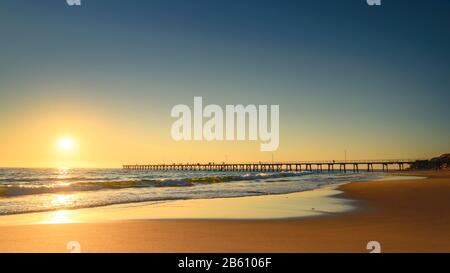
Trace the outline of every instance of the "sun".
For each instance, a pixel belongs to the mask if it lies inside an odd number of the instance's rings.
[[[62,151],[70,151],[72,150],[74,146],[74,142],[73,139],[69,138],[61,138],[58,142],[58,148]]]

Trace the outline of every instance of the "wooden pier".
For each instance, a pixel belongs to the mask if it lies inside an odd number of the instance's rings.
[[[379,171],[387,172],[391,169],[397,167],[398,170],[402,170],[417,160],[359,160],[354,161],[309,161],[287,162],[275,162],[269,163],[265,162],[249,163],[194,163],[152,164],[123,165],[123,170],[156,171],[200,171],[223,172],[286,172],[313,171],[320,172],[327,171],[329,172],[334,171],[345,172],[349,171],[358,172],[362,170],[369,172],[374,172],[374,166],[379,166]]]

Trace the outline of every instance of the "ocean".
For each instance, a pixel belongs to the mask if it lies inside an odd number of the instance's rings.
[[[384,174],[363,172],[355,173],[325,172],[321,173],[313,172],[287,172],[277,173],[255,172],[157,171],[138,171],[118,169],[44,169],[6,168],[0,170],[0,215],[4,215],[56,210],[94,207],[118,204],[134,203],[139,202],[218,198],[278,194],[306,191],[354,181],[366,181],[379,178]]]

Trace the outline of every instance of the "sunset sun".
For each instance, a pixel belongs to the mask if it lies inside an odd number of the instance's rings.
[[[74,143],[73,139],[69,138],[61,138],[58,142],[58,146],[59,150],[64,151],[69,151],[73,150],[74,144]]]

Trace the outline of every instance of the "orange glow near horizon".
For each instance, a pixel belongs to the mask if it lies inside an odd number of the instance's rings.
[[[315,160],[338,160],[344,158],[344,150],[347,150],[347,159],[366,159],[415,158],[431,157],[444,153],[437,140],[433,145],[418,145],[421,139],[425,144],[427,137],[404,139],[394,142],[380,141],[387,132],[358,130],[358,135],[354,131],[350,140],[338,124],[309,123],[305,126],[300,127],[295,119],[281,117],[280,146],[276,152],[259,152],[259,141],[174,141],[169,134],[173,120],[166,111],[167,118],[154,119],[152,115],[141,115],[134,109],[124,108],[117,112],[115,108],[91,107],[82,103],[76,106],[49,104],[35,104],[10,117],[0,117],[3,121],[0,133],[0,167],[89,168],[101,168],[108,167],[119,168],[124,164],[175,163],[198,162],[244,162],[271,161],[273,156],[274,161]],[[31,114],[28,109],[32,109],[35,114]]]

